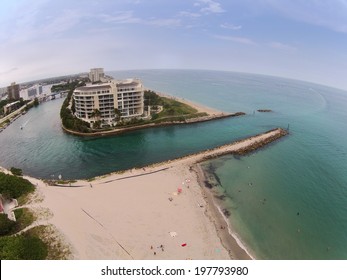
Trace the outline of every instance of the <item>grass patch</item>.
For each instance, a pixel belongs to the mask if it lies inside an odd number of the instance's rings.
[[[16,232],[13,233],[15,233],[20,231],[32,224],[36,219],[34,214],[30,209],[26,208],[21,208],[19,209],[15,209],[14,212],[15,213],[17,226],[16,227]]]
[[[61,260],[68,259],[71,255],[71,251],[68,245],[65,244],[53,226],[37,226],[20,235],[0,237],[0,259],[3,260]]]
[[[45,245],[47,250],[46,259],[49,260],[63,260],[71,258],[71,248],[63,240],[62,236],[59,235],[58,232],[54,226],[45,226],[41,225],[33,228],[28,231],[28,234],[32,236],[36,236],[40,238]]]
[[[163,107],[163,111],[162,111],[158,114],[158,118],[160,118],[170,116],[170,117],[175,116],[180,116],[193,114],[198,113],[196,109],[188,105],[172,99],[164,97],[160,97],[160,102]]]
[[[18,203],[18,205],[25,205],[33,203],[39,203],[43,201],[43,197],[39,190],[35,190],[37,191],[24,195],[23,195],[17,199]]]
[[[38,237],[34,235],[28,234],[30,233],[26,233],[21,235],[13,236],[0,237],[0,260],[42,260],[46,259],[47,255],[47,247],[45,243]]]
[[[27,227],[35,221],[35,217],[33,213],[33,212],[26,208],[15,209],[14,212],[16,217],[16,221],[13,221],[8,219],[6,214],[0,214],[0,236],[10,235],[15,234],[19,232]]]
[[[17,168],[13,167],[12,166],[10,170],[12,174],[18,176],[22,176],[23,175],[22,170],[22,169]]]
[[[77,180],[58,180],[57,183],[60,184],[68,184],[77,182]]]
[[[174,116],[169,116],[155,119],[153,122],[155,123],[170,122],[183,122],[187,120],[201,117],[208,116],[208,114],[203,112],[201,113],[196,113],[188,115]]]
[[[20,177],[15,176],[7,174],[0,172],[0,192],[4,197],[11,198],[18,198],[23,195],[25,195],[35,190],[34,186],[27,180]]]

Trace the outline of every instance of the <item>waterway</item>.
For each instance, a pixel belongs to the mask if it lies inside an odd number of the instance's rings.
[[[128,71],[107,73],[119,78],[139,77],[146,87],[187,99],[228,112],[244,111],[249,115],[197,124],[140,130],[121,135],[102,138],[85,138],[65,134],[61,129],[59,115],[62,99],[44,103],[18,119],[0,134],[0,165],[8,168],[12,166],[22,168],[24,173],[41,178],[55,178],[60,174],[65,178],[86,178],[166,160],[220,145],[277,127],[290,128],[290,135],[270,146],[244,157],[225,156],[205,163],[204,168],[208,176],[220,180],[215,188],[227,198],[219,202],[231,213],[230,222],[243,241],[257,258],[266,259],[347,259],[347,111],[347,92],[340,90],[305,82],[258,75],[213,71],[150,70],[146,71]],[[257,113],[256,109],[272,109],[273,113]],[[19,128],[26,122],[24,129]]]

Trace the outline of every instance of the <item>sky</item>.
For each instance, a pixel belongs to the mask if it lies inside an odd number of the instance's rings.
[[[20,83],[32,80],[84,72],[88,72],[90,68],[103,67],[105,71],[141,69],[198,69],[231,71],[264,74],[314,82],[347,90],[347,0],[191,0],[24,0],[0,0],[0,88],[15,82]]]

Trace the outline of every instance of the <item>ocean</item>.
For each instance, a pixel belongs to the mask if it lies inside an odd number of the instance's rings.
[[[59,111],[63,100],[50,101],[31,110],[0,133],[0,165],[9,168],[13,166],[23,169],[24,174],[44,178],[55,178],[59,175],[66,179],[75,178],[88,178],[119,170],[142,166],[214,147],[269,130],[276,127],[290,128],[290,135],[262,149],[243,157],[225,156],[203,163],[204,172],[214,186],[220,206],[230,213],[229,221],[233,229],[252,254],[259,259],[347,259],[347,92],[329,87],[306,82],[275,77],[231,72],[190,70],[140,70],[136,71],[118,71],[106,73],[117,78],[139,77],[146,87],[229,112],[244,111],[246,116],[190,125],[141,130],[122,135],[99,138],[85,138],[65,134],[60,127]],[[272,109],[271,113],[258,113],[256,109]],[[19,128],[25,123],[24,130]]]

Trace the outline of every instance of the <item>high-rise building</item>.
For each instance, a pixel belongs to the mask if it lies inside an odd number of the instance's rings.
[[[19,84],[17,84],[14,82],[12,83],[11,84],[11,85],[7,87],[8,99],[11,100],[18,100],[20,97],[20,93],[19,95],[20,91]]]
[[[93,83],[95,82],[102,81],[102,78],[104,78],[104,72],[103,68],[92,68],[94,69],[90,69],[89,76],[90,81]]]
[[[49,85],[49,91],[45,90],[47,91],[43,92],[43,87],[46,89],[47,86],[41,86],[43,85],[37,84],[36,84],[32,86],[31,87],[22,89],[20,92],[20,97],[24,99],[22,100],[32,100],[37,97],[38,97],[42,94],[49,94],[51,85]]]
[[[116,121],[116,111],[118,110],[121,114],[121,118],[129,118],[141,116],[144,112],[144,89],[140,80],[134,79],[129,79],[122,81],[112,81],[108,83],[95,84],[76,88],[73,94],[75,105],[75,115],[81,119],[92,124],[96,121],[100,120],[107,124],[114,124]]]

